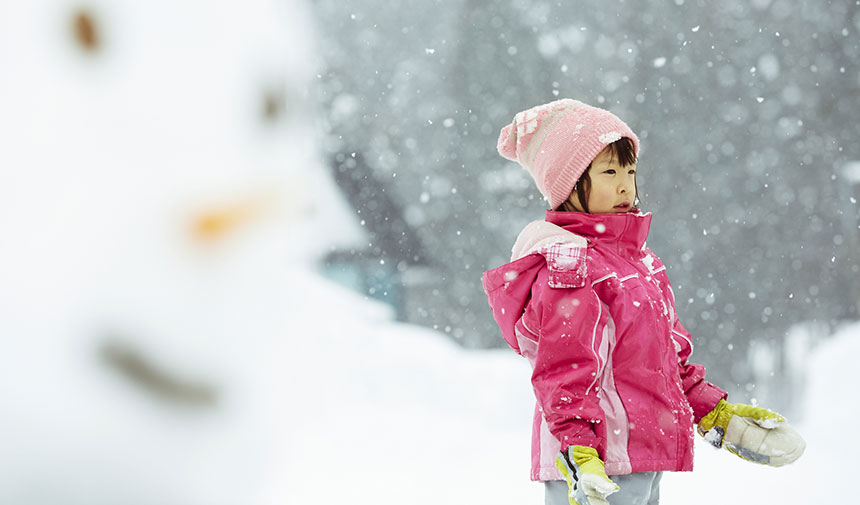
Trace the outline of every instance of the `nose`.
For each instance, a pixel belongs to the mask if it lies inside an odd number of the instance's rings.
[[[626,178],[619,184],[618,189],[619,194],[628,194],[632,192],[634,187],[633,177]]]

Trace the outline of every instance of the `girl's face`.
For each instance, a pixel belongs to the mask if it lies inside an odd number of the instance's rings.
[[[591,183],[587,203],[589,212],[593,214],[614,213],[623,213],[632,210],[636,197],[636,186],[635,181],[636,167],[635,163],[624,168],[612,153],[611,149],[607,146],[594,159],[588,172]],[[583,208],[576,191],[572,191],[568,199],[572,207],[578,211],[582,212]]]

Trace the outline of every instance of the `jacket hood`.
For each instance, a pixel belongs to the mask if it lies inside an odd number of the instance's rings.
[[[515,325],[523,313],[530,296],[532,285],[545,262],[540,255],[530,255],[483,273],[483,284],[493,316],[500,328],[505,341],[518,353],[522,354],[516,339]]]
[[[533,221],[524,228],[519,235],[512,249],[512,256],[511,261],[515,261],[531,253],[539,252],[552,244],[561,243],[568,243],[577,245],[583,247],[587,247],[587,240],[583,237],[572,232],[562,228],[558,225],[547,221]]]
[[[519,235],[512,250],[512,262],[483,273],[483,286],[495,319],[507,343],[516,351],[520,353],[515,332],[515,325],[523,313],[531,294],[531,288],[542,267],[548,264],[551,270],[550,283],[572,286],[585,274],[585,251],[587,247],[586,239],[547,221],[534,221],[526,226]],[[559,250],[565,250],[567,254],[558,255]]]

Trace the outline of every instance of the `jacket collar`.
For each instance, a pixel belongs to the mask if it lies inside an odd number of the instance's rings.
[[[637,209],[630,212],[615,214],[591,214],[580,212],[546,211],[546,221],[559,226],[578,235],[585,237],[588,241],[615,248],[619,251],[635,252],[643,249],[650,229],[651,213],[643,213]]]

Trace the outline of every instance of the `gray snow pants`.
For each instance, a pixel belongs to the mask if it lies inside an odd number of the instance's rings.
[[[609,476],[621,489],[607,498],[610,505],[657,505],[659,501],[659,486],[663,472],[644,472],[622,475]],[[563,480],[545,481],[545,505],[569,505],[568,496],[568,484]]]

